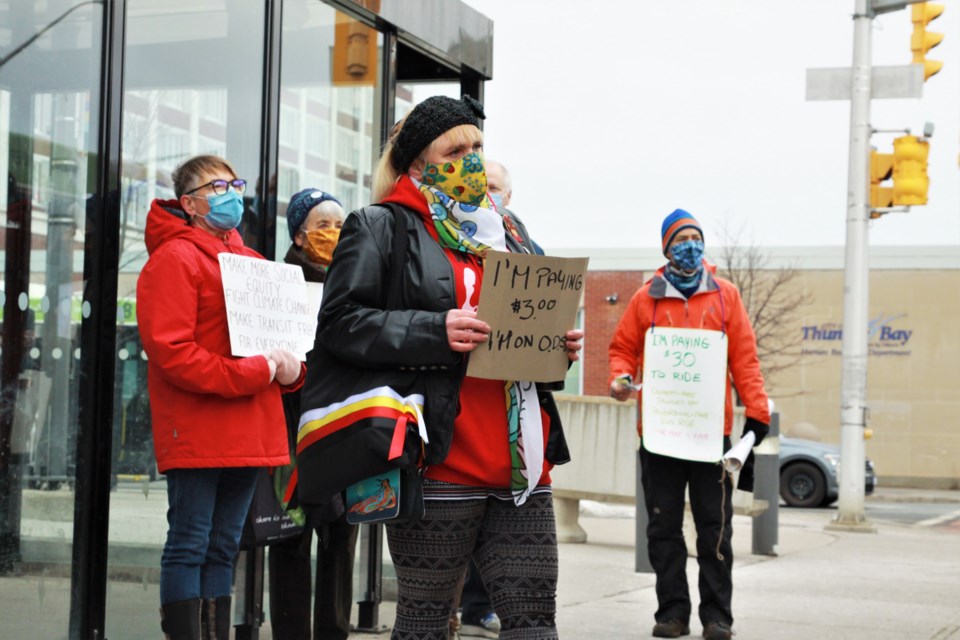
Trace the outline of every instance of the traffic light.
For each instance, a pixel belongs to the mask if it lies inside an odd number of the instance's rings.
[[[872,209],[886,208],[893,205],[894,196],[892,187],[882,187],[881,183],[891,178],[893,172],[894,154],[879,153],[873,148],[870,157],[870,205]]]
[[[929,179],[927,173],[927,163],[929,152],[929,142],[912,135],[908,135],[894,139],[893,168],[893,204],[898,206],[903,205],[926,205],[929,185]]]
[[[927,60],[925,56],[929,50],[940,44],[944,37],[943,33],[928,32],[926,29],[928,24],[939,17],[944,11],[944,5],[925,2],[912,4],[912,15],[913,31],[911,39],[911,49],[913,53],[913,64],[924,64],[924,79],[927,79],[941,70],[944,64],[940,61]]]

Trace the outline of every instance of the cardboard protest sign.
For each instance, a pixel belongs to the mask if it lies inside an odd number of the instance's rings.
[[[727,335],[718,331],[661,327],[648,329],[645,339],[642,387],[642,427],[643,445],[648,451],[676,458],[716,463],[723,455],[724,410],[727,369]]]
[[[313,345],[317,321],[316,309],[309,303],[307,288],[301,268],[251,257],[221,252],[219,257],[226,307],[232,354],[236,356],[248,356],[265,354],[274,349],[285,349],[303,359]]]
[[[467,375],[475,377],[500,380],[520,380],[536,382],[551,382],[565,379],[568,362],[565,344],[565,333],[574,327],[581,297],[588,258],[562,258],[492,251],[487,251],[481,293],[477,312],[478,318],[489,324],[492,330],[489,340],[471,352]]]

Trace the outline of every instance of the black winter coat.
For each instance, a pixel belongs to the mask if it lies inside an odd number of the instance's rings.
[[[453,435],[453,423],[458,410],[460,386],[466,371],[467,359],[449,348],[446,327],[446,313],[457,306],[453,270],[442,248],[430,235],[417,212],[400,207],[407,213],[408,249],[402,279],[401,303],[398,310],[385,310],[395,223],[393,213],[387,207],[372,205],[353,212],[345,221],[325,285],[315,347],[308,357],[308,372],[302,395],[303,411],[320,405],[312,400],[311,371],[319,367],[337,367],[339,360],[358,367],[395,373],[399,388],[413,377],[419,377],[418,386],[425,395],[424,418],[429,438],[424,460],[427,465],[442,462],[447,456]],[[555,465],[570,461],[560,422],[551,394],[544,390],[540,395],[542,405],[551,419],[550,436],[546,445],[546,458]],[[517,245],[507,234],[510,244]]]

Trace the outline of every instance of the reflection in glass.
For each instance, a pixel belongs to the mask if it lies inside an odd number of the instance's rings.
[[[78,407],[78,375],[83,355],[79,350],[88,185],[95,182],[97,98],[99,83],[101,5],[78,0],[40,3],[0,2],[0,175],[0,250],[2,254],[2,344],[0,350],[0,612],[4,637],[63,638],[68,632],[69,619]]]
[[[281,60],[281,95],[277,181],[278,215],[284,216],[289,199],[298,191],[309,187],[327,191],[340,200],[346,212],[369,203],[372,169],[379,155],[379,112],[380,78],[379,65],[382,36],[374,29],[315,0],[293,0],[284,4],[282,38],[284,50]],[[276,256],[284,256],[291,243],[285,217],[277,220]]]
[[[121,249],[118,294],[114,405],[113,490],[110,508],[110,548],[118,550],[108,560],[107,638],[159,638],[159,561],[166,534],[166,482],[156,471],[146,373],[147,363],[137,328],[136,279],[148,256],[143,233],[152,200],[174,198],[171,172],[184,160],[203,153],[226,157],[249,184],[244,194],[245,212],[241,229],[246,244],[255,244],[261,200],[259,179],[261,122],[264,4],[242,0],[127,0],[121,192]]]

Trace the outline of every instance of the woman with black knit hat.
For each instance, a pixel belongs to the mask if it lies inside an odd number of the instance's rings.
[[[550,480],[551,466],[569,460],[559,420],[550,394],[522,381],[466,378],[468,354],[488,340],[491,328],[476,317],[486,251],[532,252],[532,242],[498,214],[487,194],[479,120],[485,116],[481,105],[468,96],[458,99],[436,96],[419,103],[394,130],[374,173],[374,200],[399,207],[373,205],[354,212],[346,219],[325,289],[315,347],[310,356],[300,426],[302,434],[327,408],[310,402],[312,372],[344,362],[374,370],[420,371],[423,381],[425,438],[424,517],[416,522],[387,525],[387,536],[400,587],[393,639],[446,639],[452,606],[470,556],[474,557],[501,623],[500,639],[556,639],[557,544]],[[406,217],[408,245],[402,277],[402,307],[386,309],[395,223],[394,211]],[[577,360],[583,331],[571,330],[565,336],[570,361]]]

